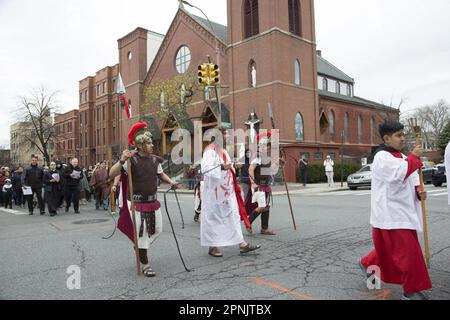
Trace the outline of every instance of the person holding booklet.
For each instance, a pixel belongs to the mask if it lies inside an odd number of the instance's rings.
[[[49,170],[44,175],[44,180],[46,196],[46,200],[50,216],[54,216],[57,214],[57,210],[59,201],[59,194],[60,176],[56,168],[56,163],[51,161]]]
[[[44,171],[38,164],[38,156],[34,155],[33,154],[31,164],[23,171],[22,178],[23,193],[28,203],[29,215],[33,215],[33,208],[34,210],[33,201],[33,195],[36,194],[41,216],[45,214],[45,208],[44,203],[42,197],[42,191]]]

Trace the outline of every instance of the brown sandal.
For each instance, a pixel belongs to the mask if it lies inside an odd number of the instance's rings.
[[[223,254],[216,248],[218,247],[212,247],[211,249],[210,247],[208,254],[214,257],[223,257]]]
[[[147,277],[155,277],[156,275],[156,271],[155,273],[151,267],[147,267],[142,270],[144,276]]]
[[[276,233],[274,233],[274,231],[270,229],[262,229],[261,232],[261,234],[266,235],[276,235]]]
[[[250,252],[256,250],[260,248],[260,245],[254,245],[250,243],[247,243],[247,245],[243,247],[240,247],[240,252],[241,254]]]

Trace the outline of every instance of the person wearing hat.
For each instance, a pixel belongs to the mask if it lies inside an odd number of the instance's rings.
[[[266,235],[275,235],[275,232],[269,228],[269,219],[272,195],[272,191],[271,186],[274,180],[274,177],[271,171],[271,166],[272,166],[270,153],[271,137],[271,132],[264,132],[257,135],[258,149],[258,156],[250,162],[249,174],[251,185],[251,191],[247,196],[247,212],[249,212],[249,219],[252,224],[260,214],[261,216],[261,234]],[[253,232],[250,228],[249,233]]]
[[[162,165],[163,159],[153,154],[152,134],[148,131],[146,123],[138,123],[133,126],[128,135],[129,144],[136,147],[137,151],[124,150],[119,161],[110,169],[110,178],[113,179],[121,174],[121,192],[119,198],[119,203],[122,203],[120,213],[120,217],[118,223],[118,228],[134,242],[134,232],[137,234],[140,263],[143,265],[142,272],[146,277],[153,277],[157,275],[149,263],[148,252],[152,243],[158,238],[162,231],[162,216],[160,208],[160,203],[157,199],[157,177],[171,185],[171,187],[176,188],[176,183],[172,180],[163,172]],[[129,191],[127,174],[129,173],[128,162],[129,158],[131,165],[131,172],[136,225],[136,229],[133,230],[131,202]]]
[[[8,178],[7,178],[3,187],[3,196],[5,209],[6,208],[10,207],[8,208],[12,209],[13,189],[12,184],[11,185],[11,180]]]
[[[202,205],[202,210],[200,222],[200,238],[202,247],[209,247],[208,254],[214,257],[221,257],[224,255],[219,251],[218,247],[222,247],[239,245],[241,255],[258,249],[261,247],[244,241],[241,225],[241,218],[250,227],[241,194],[241,190],[237,183],[236,174],[229,154],[223,145],[224,139],[226,143],[230,138],[228,131],[224,128],[219,128],[211,131],[216,135],[212,137],[212,143],[205,149],[201,163],[201,171],[204,177],[204,183],[201,197]]]

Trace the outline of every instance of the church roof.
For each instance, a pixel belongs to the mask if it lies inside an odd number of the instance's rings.
[[[324,75],[340,80],[354,84],[354,79],[349,76],[335,66],[319,55],[317,55],[317,64],[318,74],[320,75]]]
[[[399,110],[376,102],[359,97],[355,96],[352,97],[335,93],[323,90],[319,90],[318,92],[320,97],[328,98],[329,99],[338,101],[347,102],[370,107],[383,110],[385,111],[394,112]]]
[[[210,25],[207,20],[203,18],[199,17],[188,12],[189,15],[193,18],[201,25],[206,29],[212,34],[217,36],[218,39],[226,45],[227,43],[228,45],[228,31],[227,26],[222,25],[213,21],[212,20]],[[212,26],[213,30],[210,30]]]

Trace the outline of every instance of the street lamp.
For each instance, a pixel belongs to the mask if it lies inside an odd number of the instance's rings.
[[[219,67],[220,69],[220,51],[219,47],[218,38],[211,23],[211,22],[207,16],[203,11],[203,10],[196,6],[184,0],[179,0],[180,2],[181,3],[187,5],[200,11],[206,19],[208,22],[211,30],[215,39],[216,53],[216,63]],[[219,82],[217,86],[215,86],[219,113],[218,122],[218,123],[220,127],[222,123],[221,96],[221,91],[220,76],[219,78]]]

